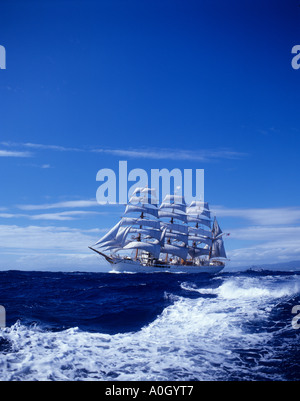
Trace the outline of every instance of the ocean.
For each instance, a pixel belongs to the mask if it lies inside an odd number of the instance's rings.
[[[300,272],[248,271],[237,273],[222,273],[214,277],[202,275],[161,273],[153,274],[137,274],[38,272],[6,271],[0,272],[0,304],[6,308],[6,327],[0,330],[0,381],[22,380],[79,381],[93,380],[116,381],[249,381],[295,381],[300,379],[300,331],[294,306],[300,305]]]

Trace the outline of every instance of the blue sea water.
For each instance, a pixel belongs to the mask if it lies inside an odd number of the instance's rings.
[[[238,273],[223,273],[217,276],[193,275],[160,273],[155,274],[63,273],[7,271],[0,273],[0,304],[6,308],[6,328],[0,329],[0,380],[197,380],[300,380],[300,330],[292,327],[292,308],[300,303],[300,272],[247,271]]]

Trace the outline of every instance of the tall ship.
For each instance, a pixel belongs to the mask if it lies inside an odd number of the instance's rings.
[[[152,272],[197,273],[216,274],[224,269],[227,258],[222,237],[227,234],[222,232],[216,218],[211,219],[211,213],[208,203],[203,201],[193,201],[189,206],[181,195],[167,195],[161,204],[157,202],[155,189],[146,187],[147,188],[136,188],[125,209],[124,215],[112,229],[97,242],[89,248],[101,256],[111,265],[112,271],[125,272]]]

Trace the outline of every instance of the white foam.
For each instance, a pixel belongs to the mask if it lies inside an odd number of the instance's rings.
[[[207,294],[217,294],[219,293],[218,289],[210,288],[197,288],[196,284],[184,282],[180,284],[181,288],[187,291],[196,292],[197,292],[204,295]]]
[[[219,292],[220,296],[227,299],[234,299],[238,298],[247,299],[275,298],[279,298],[291,295],[299,292],[299,281],[291,281],[289,277],[286,279],[290,280],[286,283],[282,283],[280,286],[274,285],[274,281],[277,280],[273,277],[271,282],[270,282],[256,278],[238,279],[238,278],[230,280],[226,282],[220,287]]]
[[[280,297],[293,294],[298,290],[299,280],[284,279],[281,286],[275,285],[275,279],[264,283],[258,278],[234,278],[226,281],[217,289],[209,288],[199,289],[192,283],[183,283],[182,287],[195,291],[217,294],[214,298],[202,297],[191,299],[164,293],[173,302],[153,322],[136,332],[112,335],[83,332],[76,328],[58,332],[45,332],[36,327],[26,327],[18,323],[1,331],[1,336],[11,343],[11,351],[0,355],[0,376],[2,380],[171,380],[226,380],[227,375],[242,372],[244,379],[252,379],[258,364],[249,369],[240,358],[237,349],[253,349],[264,350],[264,359],[272,358],[274,350],[267,345],[273,335],[269,330],[263,330],[250,332],[244,329],[245,323],[250,324],[259,321],[266,322],[270,312]],[[266,371],[263,378],[273,380],[280,377]]]

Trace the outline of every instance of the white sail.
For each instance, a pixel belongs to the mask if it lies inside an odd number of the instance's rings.
[[[211,231],[206,230],[199,227],[193,227],[189,226],[188,229],[189,236],[190,235],[198,235],[207,237],[211,238]]]
[[[165,228],[173,232],[174,231],[185,234],[188,234],[188,227],[189,226],[175,223],[164,222],[160,222],[162,228]]]
[[[111,237],[105,241],[98,242],[97,245],[103,250],[108,250],[119,249],[123,247],[126,243],[126,238],[129,231],[130,227],[119,227],[117,233],[114,233],[114,236]]]
[[[146,226],[158,229],[160,229],[160,224],[159,220],[153,220],[137,218],[125,217],[123,217],[121,221],[121,225],[133,225]]]
[[[159,210],[158,213],[158,217],[161,218],[167,218],[176,219],[180,220],[184,222],[187,222],[187,219],[186,214],[182,213],[177,213],[174,211],[163,210]]]
[[[157,205],[158,201],[156,197],[156,190],[153,188],[147,188],[149,187],[143,188],[140,187],[135,189],[129,201],[129,203],[134,204],[140,203],[152,205]]]
[[[166,232],[164,236],[173,240],[183,242],[187,244],[188,242],[188,235],[184,234],[177,233],[173,232]]]
[[[182,259],[185,260],[186,260],[188,253],[188,248],[186,247],[181,246],[172,244],[165,244],[165,245],[161,247],[160,252],[163,253],[170,255],[170,254],[173,255],[177,256]]]
[[[129,234],[130,228],[131,227],[120,227],[116,236],[115,240],[118,245],[122,246],[124,245],[128,234]]]
[[[193,247],[189,247],[188,252],[189,255],[193,258],[199,257],[202,256],[209,255],[209,249]]]
[[[149,236],[158,240],[160,240],[161,236],[161,231],[156,229],[133,227],[129,227],[129,231],[128,234],[133,234],[133,233]]]
[[[210,228],[211,226],[211,222],[210,220],[197,217],[198,216],[187,215],[187,219],[188,223],[196,223],[205,225]]]
[[[163,202],[160,207],[159,209],[168,209],[177,210],[185,213],[186,209],[186,205],[184,204],[173,204],[165,202]]]
[[[136,250],[136,260],[133,265],[138,266],[139,262],[142,266],[157,267],[156,265],[169,268],[173,265],[197,267],[198,266],[221,266],[223,262],[210,259],[217,258],[227,258],[222,237],[224,235],[215,218],[212,223],[208,202],[194,201],[187,207],[184,198],[179,195],[167,195],[158,209],[155,189],[147,188],[136,188],[125,209],[124,216],[112,229],[95,244],[100,250],[90,248],[104,257],[109,263],[118,264],[120,259],[134,261],[127,256],[119,256],[119,251]],[[164,263],[162,254],[169,256]],[[110,256],[105,255],[106,250],[110,252]],[[153,257],[147,259],[147,253]],[[159,262],[155,260],[161,258]],[[200,258],[201,264],[197,259]]]
[[[203,243],[210,246],[212,245],[212,239],[210,238],[198,236],[191,235],[187,238],[191,241],[198,243]]]
[[[160,248],[161,248],[159,244],[155,244],[141,241],[133,241],[129,243],[122,249],[128,250],[133,249],[143,250],[149,252],[154,258],[158,258],[160,253]]]
[[[149,195],[151,195],[151,196],[156,198],[156,189],[154,188],[144,187],[141,191],[141,193]]]
[[[100,245],[115,238],[119,229],[120,225],[120,222],[118,222],[110,231],[95,243],[95,247],[96,246]]]
[[[163,201],[163,203],[175,204],[179,204],[186,205],[186,203],[183,196],[174,194],[170,194],[166,195]]]
[[[157,218],[158,216],[158,212],[157,208],[151,207],[149,207],[153,205],[146,204],[134,205],[128,204],[126,207],[124,214],[125,215],[133,213],[148,214],[149,214]]]
[[[123,249],[123,247],[119,247],[115,245],[110,245],[112,246],[107,245],[109,246],[101,247],[101,251],[105,252],[109,251],[110,253],[114,253]]]
[[[211,258],[227,258],[224,246],[223,239],[221,238],[214,240],[212,245]]]
[[[208,225],[208,223],[210,227],[210,223],[211,213],[207,202],[199,201],[193,201],[186,210],[187,216],[188,214],[188,221],[199,222],[197,223]],[[193,220],[191,219],[197,219],[198,221]],[[199,221],[200,220],[198,219],[202,220],[203,221]]]
[[[188,208],[196,208],[201,211],[202,210],[204,209],[209,210],[209,207],[208,202],[200,201],[192,201]]]
[[[193,215],[198,217],[199,218],[206,218],[210,219],[211,217],[211,212],[209,210],[205,210],[205,209],[200,212],[199,211],[197,208],[188,208],[187,210],[187,214],[189,215]]]
[[[212,234],[214,238],[216,238],[222,234],[222,231],[215,217],[212,230]]]

